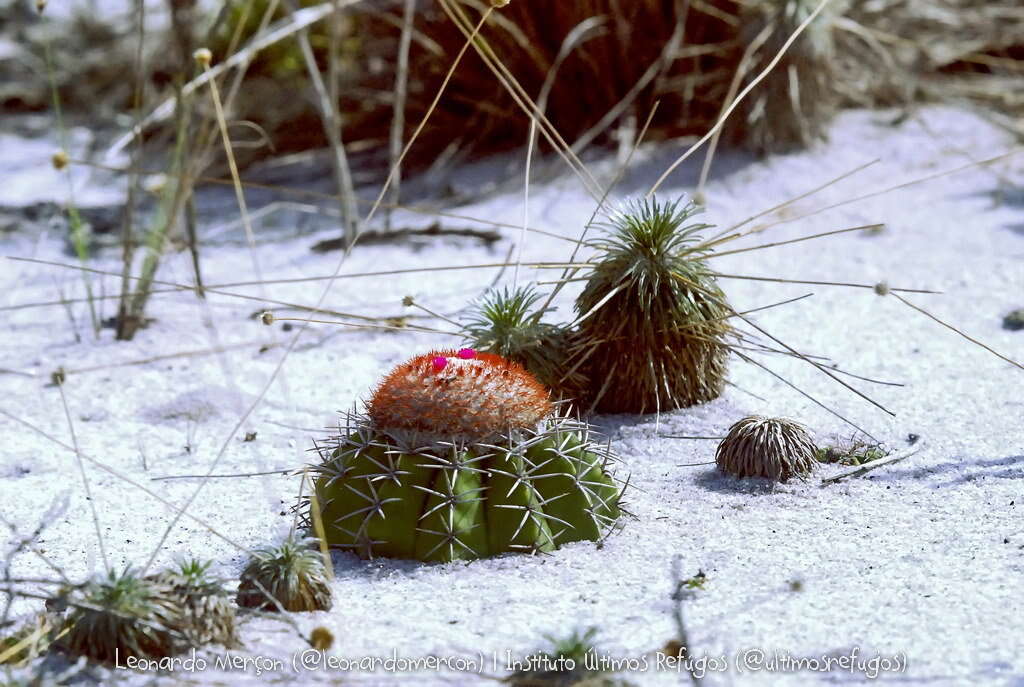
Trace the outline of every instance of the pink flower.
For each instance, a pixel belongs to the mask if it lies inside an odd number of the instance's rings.
[[[433,358],[432,362],[433,368],[435,372],[439,372],[444,369],[447,365],[447,358],[443,356],[438,356]]]
[[[477,355],[475,350],[470,348],[463,348],[459,350],[457,354],[459,358],[465,360],[472,359],[476,358]]]

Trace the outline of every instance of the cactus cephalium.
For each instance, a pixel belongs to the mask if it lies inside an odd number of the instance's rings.
[[[818,449],[806,428],[801,424],[786,418],[772,418],[760,416],[749,416],[735,423],[720,444],[716,452],[716,463],[719,470],[737,477],[763,477],[775,481],[785,481],[794,476],[803,479],[812,471],[817,462]]]
[[[592,272],[575,305],[580,318],[579,336],[596,410],[611,413],[646,413],[670,410],[706,402],[719,396],[724,386],[728,348],[724,340],[732,331],[726,319],[732,311],[705,261],[709,251],[701,245],[699,233],[710,225],[687,222],[700,210],[694,203],[666,202],[646,198],[631,201],[612,213],[607,235],[590,243],[597,251]]]
[[[316,495],[328,544],[365,555],[436,561],[479,558],[507,552],[548,552],[567,542],[601,539],[618,516],[620,491],[606,470],[612,455],[605,446],[597,443],[585,424],[553,413],[547,391],[521,366],[498,356],[466,349],[423,354],[394,369],[382,382],[367,405],[367,415],[350,413],[344,433],[320,450],[322,463],[317,466]]]

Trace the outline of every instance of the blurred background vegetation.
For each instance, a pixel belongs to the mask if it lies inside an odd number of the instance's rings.
[[[212,49],[214,66],[240,51],[251,61],[229,114],[232,121],[257,125],[239,156],[243,163],[266,156],[329,146],[296,32],[287,30],[296,10],[327,8],[307,33],[317,64],[338,99],[346,148],[386,161],[394,109],[404,26],[409,35],[409,63],[402,135],[406,138],[429,104],[464,38],[437,0],[160,0],[83,0],[50,4],[39,14],[35,0],[5,0],[0,22],[0,98],[4,112],[45,110],[51,106],[45,51],[52,44],[53,76],[66,111],[86,114],[100,124],[123,126],[132,112],[138,85],[144,113],[173,96],[174,84],[197,76],[191,54],[200,45]],[[805,0],[515,0],[493,16],[482,36],[570,144],[624,145],[659,101],[649,135],[653,139],[705,133],[730,97],[766,65],[787,37],[818,3]],[[841,106],[903,105],[924,100],[959,100],[982,105],[1004,125],[1024,134],[1024,89],[1018,88],[1024,67],[1024,8],[1015,0],[832,0],[729,126],[729,138],[761,153],[806,145],[824,134],[828,118]],[[530,124],[479,56],[469,51],[411,157],[413,165],[427,164],[443,156],[473,156],[522,146]],[[284,30],[281,41],[247,53],[260,34]],[[461,0],[457,3],[474,22],[486,1]],[[171,117],[147,126],[148,136],[172,133]]]

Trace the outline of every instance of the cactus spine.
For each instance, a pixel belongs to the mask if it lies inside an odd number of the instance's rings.
[[[600,539],[619,515],[619,490],[607,470],[612,458],[606,446],[595,442],[586,424],[553,413],[545,391],[523,367],[497,356],[467,350],[434,352],[410,360],[386,377],[368,404],[368,415],[351,413],[342,436],[320,450],[322,459],[315,486],[329,545],[354,550],[366,557],[380,556],[435,561],[481,558],[507,552],[547,552],[571,541]]]

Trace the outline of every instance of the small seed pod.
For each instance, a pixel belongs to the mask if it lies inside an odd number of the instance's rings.
[[[54,168],[59,171],[65,169],[69,162],[69,156],[67,152],[63,150],[57,150],[51,157],[51,162]]]
[[[327,627],[319,626],[312,630],[309,640],[310,645],[317,650],[324,651],[330,648],[334,642],[334,635]]]
[[[760,416],[749,416],[734,424],[716,451],[716,463],[719,470],[737,477],[761,477],[783,482],[795,476],[803,480],[815,466],[818,450],[806,428],[797,422],[784,418],[772,418]]]
[[[208,68],[212,61],[212,52],[207,48],[198,48],[192,55],[201,68]]]
[[[237,598],[238,606],[267,610],[304,611],[327,610],[331,608],[332,601],[327,572],[322,555],[313,548],[311,540],[288,538],[278,546],[257,550],[241,575]]]
[[[885,296],[889,294],[891,290],[887,282],[878,282],[874,287],[874,291],[877,295],[881,296]]]

